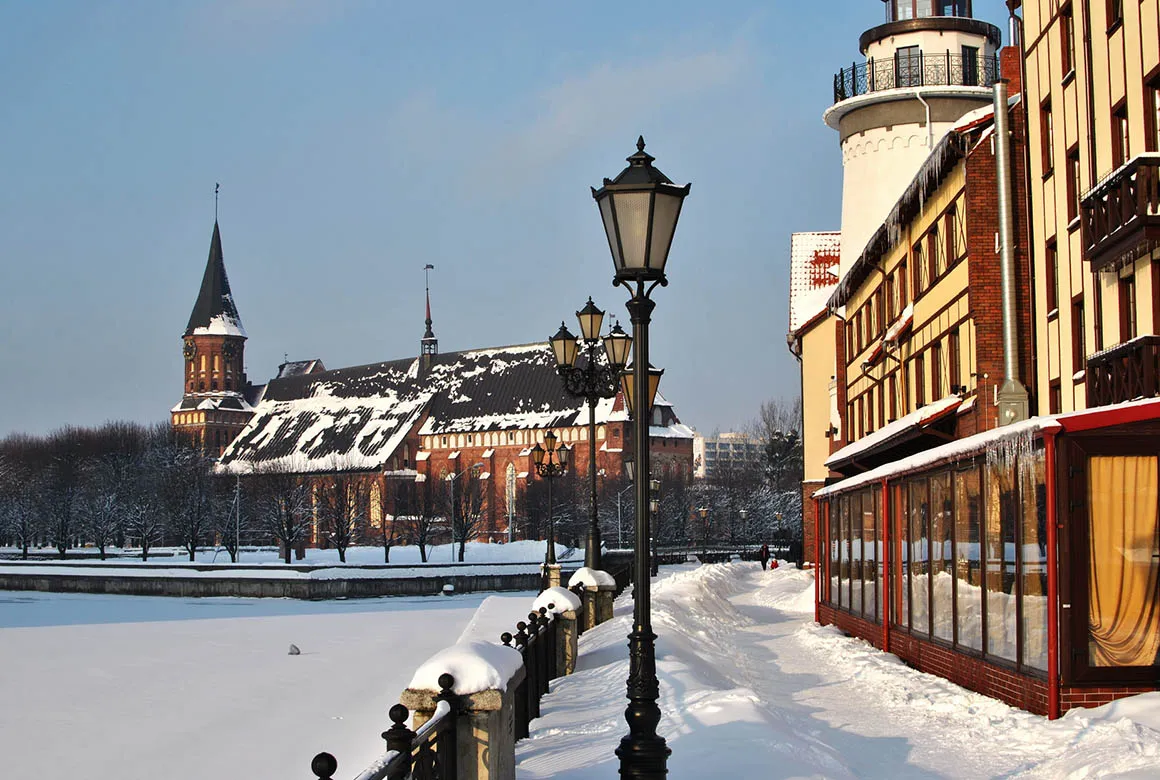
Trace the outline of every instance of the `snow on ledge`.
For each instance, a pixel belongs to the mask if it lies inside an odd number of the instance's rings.
[[[825,465],[830,466],[841,461],[849,459],[877,445],[885,442],[907,430],[930,422],[962,403],[962,397],[952,394],[932,403],[925,405],[836,451],[827,458]]]
[[[533,601],[532,610],[538,613],[541,608],[546,608],[550,614],[561,614],[568,611],[576,612],[581,606],[581,600],[566,588],[555,586],[544,591]]]
[[[445,673],[451,674],[455,680],[453,692],[458,695],[468,695],[488,690],[505,691],[508,683],[522,666],[522,654],[513,648],[488,642],[475,640],[462,642],[437,652],[417,669],[407,688],[422,690],[439,691],[438,678]]]
[[[586,567],[580,567],[571,577],[568,583],[569,587],[573,587],[577,585],[582,585],[588,587],[611,586],[615,587],[615,580],[612,575],[607,572]]]

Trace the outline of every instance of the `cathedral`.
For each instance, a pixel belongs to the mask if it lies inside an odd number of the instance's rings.
[[[197,446],[218,456],[218,472],[242,476],[273,471],[296,474],[317,482],[338,473],[354,476],[367,504],[369,525],[378,529],[396,513],[398,498],[426,481],[448,481],[470,471],[482,495],[482,540],[510,539],[509,528],[519,497],[536,478],[532,450],[551,431],[571,449],[574,476],[586,479],[590,447],[596,447],[597,475],[618,482],[624,478],[624,453],[631,452],[631,423],[622,395],[596,403],[596,440],[589,441],[587,402],[566,393],[548,342],[440,353],[432,325],[429,291],[426,300],[426,327],[417,356],[330,370],[318,359],[282,363],[276,376],[263,385],[250,384],[242,368],[246,335],[226,276],[219,225],[215,222],[205,274],[183,338],[184,371],[182,400],[171,411],[173,428]],[[653,477],[691,482],[693,465],[693,430],[679,421],[671,404],[658,394],[651,413],[650,448]]]

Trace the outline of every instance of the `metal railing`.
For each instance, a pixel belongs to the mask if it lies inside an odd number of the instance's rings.
[[[1096,270],[1119,260],[1121,256],[1160,238],[1160,155],[1152,153],[1138,156],[1107,177],[1084,197],[1082,204],[1082,238],[1086,257]]]
[[[461,709],[459,698],[452,692],[454,676],[444,673],[438,680],[441,690],[436,697],[436,706],[432,717],[415,732],[405,725],[410,713],[404,705],[396,704],[388,712],[393,725],[382,735],[386,742],[386,751],[357,776],[355,780],[455,780],[457,773],[456,721]],[[324,752],[314,756],[310,768],[318,780],[332,780],[338,764],[333,755]]]
[[[999,61],[997,56],[980,54],[974,55],[953,54],[949,52],[943,53],[918,52],[913,54],[900,53],[888,59],[870,59],[863,63],[853,63],[851,67],[839,71],[834,77],[834,103],[860,95],[891,89],[939,86],[991,87],[999,77]]]
[[[1108,349],[1087,358],[1085,375],[1088,407],[1101,406],[1160,395],[1160,336],[1146,335]]]

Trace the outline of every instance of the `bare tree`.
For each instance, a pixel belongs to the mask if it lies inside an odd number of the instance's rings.
[[[161,462],[164,469],[159,485],[161,502],[167,523],[167,530],[187,552],[192,563],[196,558],[197,547],[206,542],[214,521],[215,501],[213,478],[210,472],[213,461],[199,450],[175,442],[163,450]]]
[[[261,465],[246,480],[250,485],[258,521],[270,536],[279,544],[285,563],[290,564],[293,550],[308,538],[311,521],[311,488],[306,480],[288,469],[276,466]]]
[[[419,546],[421,559],[424,563],[428,561],[428,549],[443,522],[442,505],[436,492],[436,483],[429,477],[410,485],[400,484],[396,493],[395,518],[391,526],[400,526],[396,536],[406,536],[409,543]],[[399,503],[400,495],[403,499],[403,503]]]
[[[485,499],[479,468],[473,467],[457,475],[445,480],[448,488],[446,509],[451,519],[452,543],[458,543],[457,561],[464,562],[466,542],[476,538],[484,528],[485,519],[484,515]]]
[[[336,464],[336,470],[331,474],[319,480],[316,487],[317,517],[321,531],[330,544],[338,551],[340,562],[346,563],[346,550],[359,540],[365,526],[369,505],[368,498],[358,477],[347,471],[340,471],[341,464]]]
[[[21,558],[28,559],[30,547],[41,533],[40,516],[35,496],[39,489],[39,479],[24,463],[0,453],[0,537],[6,538],[21,549]]]

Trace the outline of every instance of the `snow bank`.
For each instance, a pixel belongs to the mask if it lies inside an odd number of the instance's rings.
[[[414,689],[439,691],[438,678],[445,673],[451,674],[455,679],[453,690],[457,695],[466,695],[488,690],[505,690],[508,682],[522,665],[522,655],[515,649],[484,641],[475,640],[458,643],[436,653],[417,669],[408,686]]]
[[[578,610],[581,606],[581,600],[574,594],[565,588],[557,586],[548,589],[539,594],[533,603],[532,610],[538,612],[542,607],[552,614],[560,614],[564,612]]]
[[[589,587],[610,586],[615,587],[615,580],[613,576],[607,572],[590,568],[585,566],[577,570],[568,581],[568,587],[574,587],[578,585]]]

